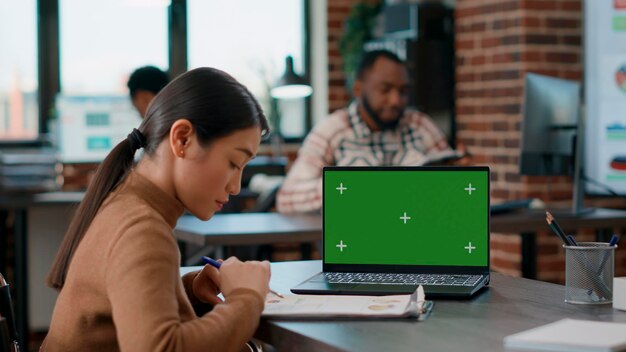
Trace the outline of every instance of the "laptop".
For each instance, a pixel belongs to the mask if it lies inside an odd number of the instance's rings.
[[[419,284],[423,285],[427,297],[470,297],[489,283],[489,250],[490,216],[489,206],[490,172],[486,166],[448,167],[348,167],[334,166],[323,168],[323,271],[290,290],[295,294],[310,294],[384,295],[413,293]]]

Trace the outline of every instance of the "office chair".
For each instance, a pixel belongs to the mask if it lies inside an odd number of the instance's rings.
[[[248,341],[244,347],[241,352],[263,352],[262,346],[254,341],[255,340],[250,340],[252,341]]]
[[[0,272],[0,316],[5,323],[0,323],[0,335],[2,335],[2,348],[5,348],[5,332],[1,330],[5,330],[1,325],[6,326],[6,332],[8,339],[9,351],[14,352],[18,352],[20,351],[18,343],[17,327],[15,322],[11,297],[10,292],[10,287]]]
[[[13,344],[10,338],[8,331],[8,326],[7,322],[5,318],[0,316],[0,352],[12,352]]]
[[[258,197],[256,201],[254,206],[250,210],[250,212],[269,212],[275,207],[277,194],[280,189],[282,182],[275,185],[269,189],[261,193]]]
[[[275,206],[276,202],[276,196],[283,182],[281,182],[260,194],[256,201],[255,205],[249,212],[271,212]],[[256,259],[261,260],[271,260],[273,252],[273,245],[264,244],[266,245],[259,245],[256,249]]]
[[[282,181],[262,193],[257,199],[255,206],[249,211],[254,212],[270,212],[275,208],[277,195],[282,185]],[[261,260],[272,260],[272,256],[275,248],[271,245],[265,244],[267,245],[260,245],[257,250],[256,259]],[[312,247],[310,243],[300,243],[300,249],[302,261],[303,260],[311,259],[312,251]]]

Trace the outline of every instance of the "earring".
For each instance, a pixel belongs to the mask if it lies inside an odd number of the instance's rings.
[[[181,158],[184,157],[184,149],[181,149],[180,152],[180,156]]]

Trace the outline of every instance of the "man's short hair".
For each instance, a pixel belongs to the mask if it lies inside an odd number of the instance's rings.
[[[168,84],[169,80],[168,75],[157,67],[151,66],[147,66],[136,69],[130,76],[127,85],[129,89],[131,97],[134,97],[138,90],[145,90],[154,93],[155,95],[164,87]]]
[[[364,53],[361,58],[356,71],[356,78],[360,80],[364,77],[365,73],[371,69],[378,58],[382,57],[403,65],[404,63],[398,56],[390,51],[386,50],[372,50]]]

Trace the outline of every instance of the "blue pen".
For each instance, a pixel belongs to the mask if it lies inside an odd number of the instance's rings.
[[[205,263],[210,265],[218,269],[220,269],[221,265],[221,263],[209,257],[205,256],[202,257],[202,258]],[[281,294],[271,289],[270,288],[270,292],[275,295],[281,298],[283,298],[285,297]]]
[[[620,237],[616,234],[613,234],[610,240],[609,245],[610,246],[615,246],[618,242]]]
[[[575,246],[577,246],[577,243],[574,238],[573,235],[570,234],[566,236],[570,243],[570,245]]]
[[[202,258],[205,263],[210,265],[218,269],[221,267],[221,263],[209,257],[205,256],[202,257]]]
[[[608,260],[611,254],[610,252],[606,252],[604,256],[602,261],[596,273],[597,275],[601,275]],[[611,247],[615,246],[619,240],[619,236],[617,234],[613,234],[609,242],[608,246]]]

